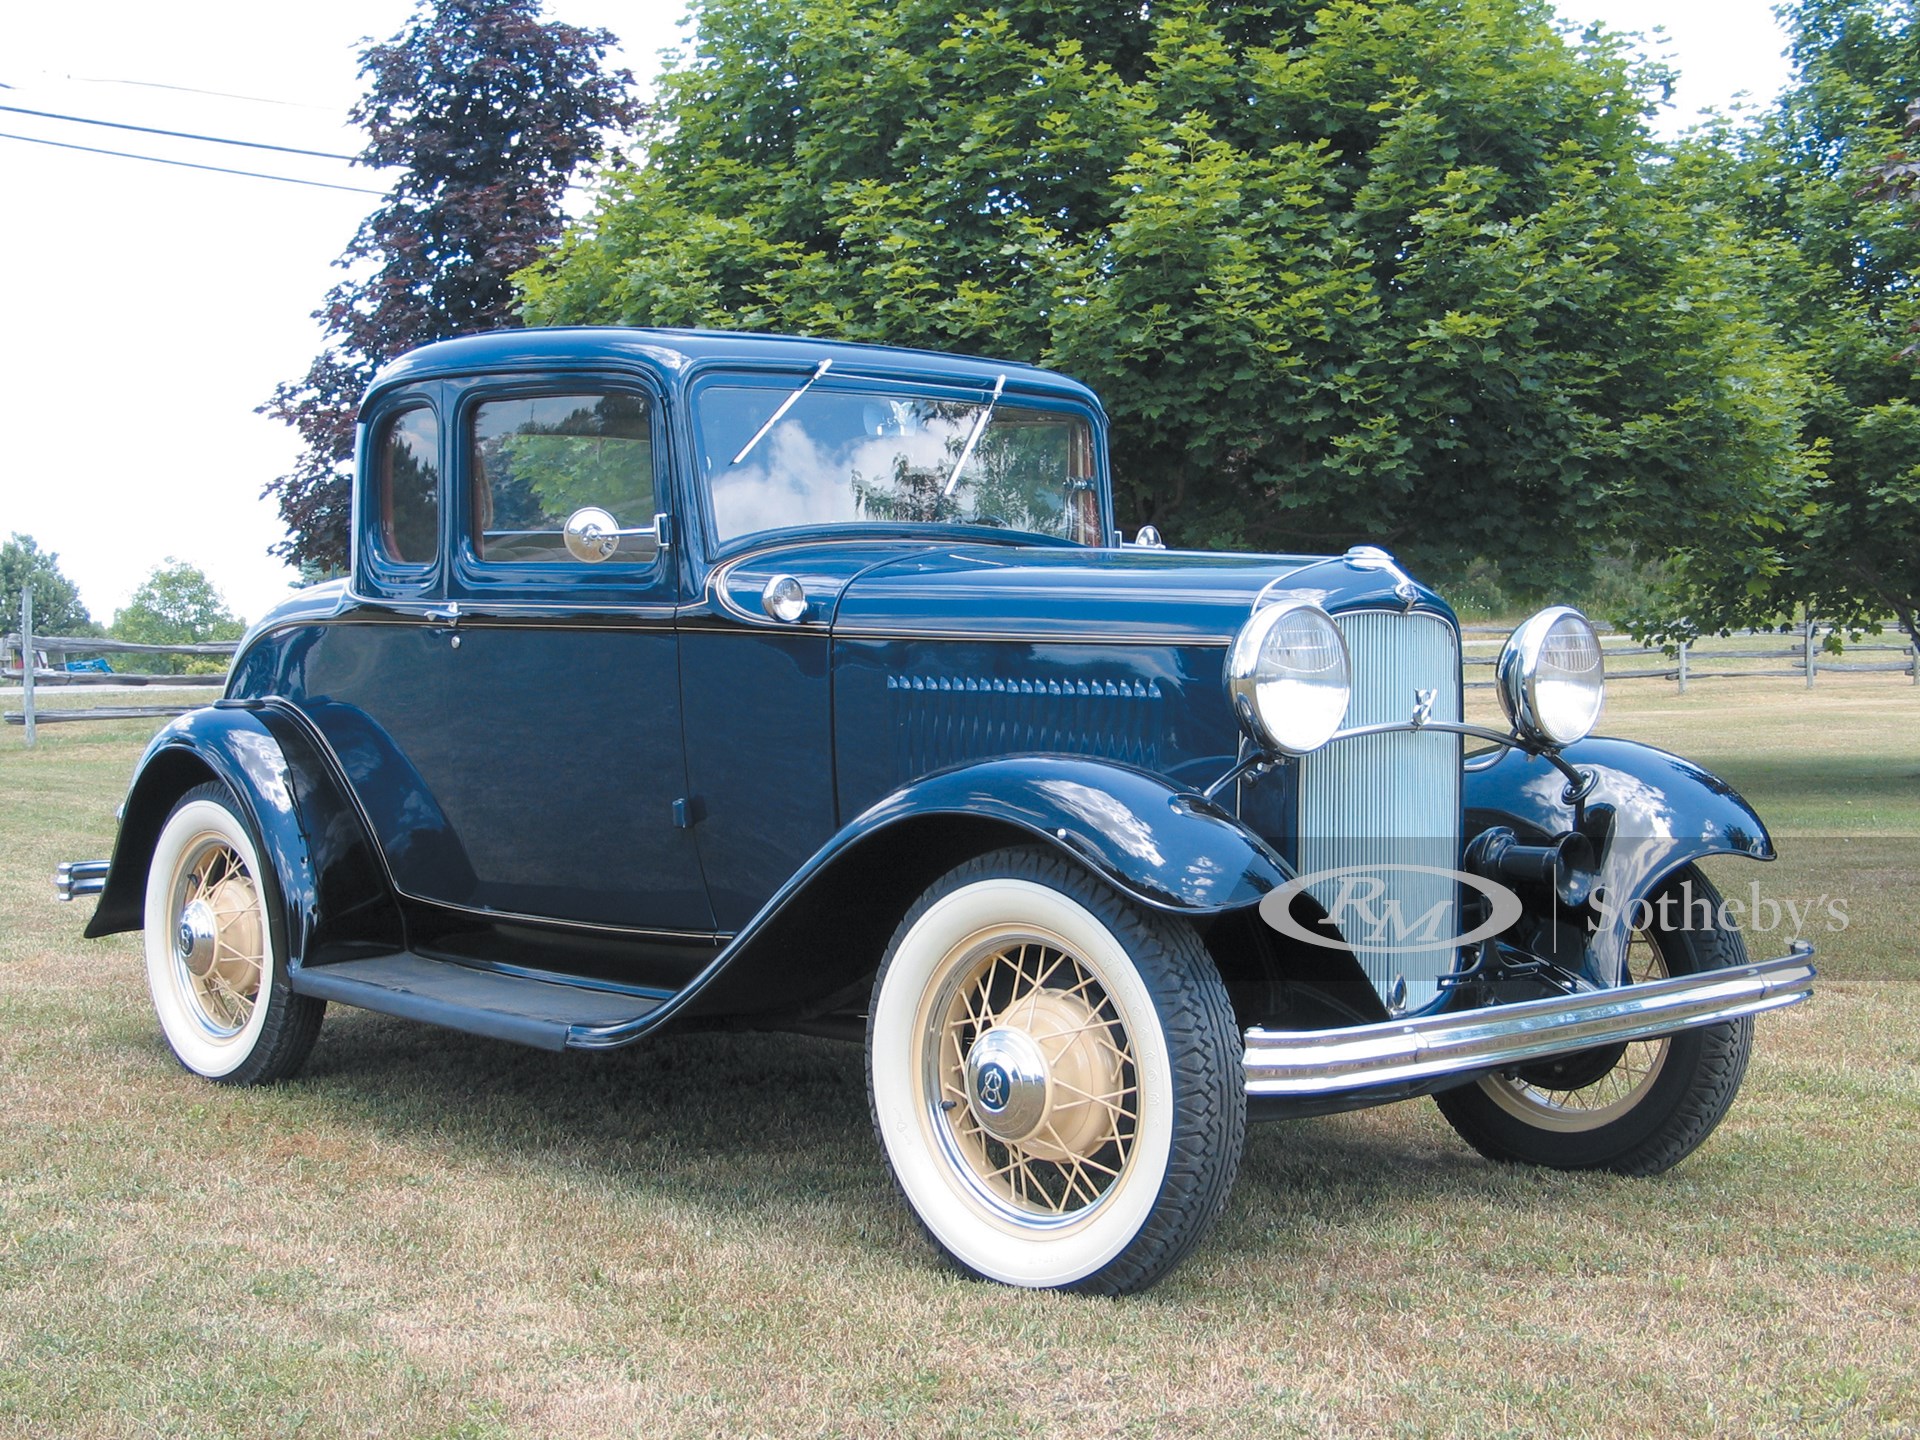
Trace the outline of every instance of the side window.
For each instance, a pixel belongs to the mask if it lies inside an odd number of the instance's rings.
[[[439,431],[434,411],[423,405],[401,411],[387,422],[377,449],[377,487],[381,547],[389,561],[411,565],[432,564],[439,550]]]
[[[469,438],[475,553],[485,563],[572,563],[562,532],[568,516],[586,506],[609,512],[620,530],[652,526],[656,507],[650,400],[629,391],[525,396],[481,402],[473,411]],[[613,562],[650,563],[658,551],[654,536],[621,536]]]

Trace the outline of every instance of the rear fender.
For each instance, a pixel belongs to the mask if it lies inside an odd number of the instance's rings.
[[[227,787],[248,818],[277,884],[283,908],[290,963],[296,966],[350,954],[403,949],[400,916],[378,856],[330,761],[293,715],[270,704],[224,702],[177,717],[157,734],[140,761],[124,808],[106,886],[85,932],[89,938],[143,927],[147,876],[157,838],[175,804],[187,791],[211,779]]]
[[[1577,813],[1562,772],[1538,757],[1508,748],[1470,763],[1463,780],[1468,840],[1495,825],[1509,826],[1524,838],[1540,843],[1579,826],[1597,845],[1600,864],[1600,923],[1588,943],[1588,968],[1594,976],[1619,975],[1636,909],[1679,869],[1701,859],[1725,854],[1769,861],[1776,857],[1771,838],[1757,813],[1730,785],[1701,766],[1653,747],[1621,739],[1595,738],[1567,747],[1560,756],[1593,779]]]

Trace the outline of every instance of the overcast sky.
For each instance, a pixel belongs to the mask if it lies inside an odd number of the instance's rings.
[[[37,139],[337,185],[379,187],[371,175],[339,161],[188,141],[14,113],[27,109],[347,155],[361,144],[343,117],[360,92],[355,56],[363,37],[389,38],[406,22],[410,0],[333,0],[325,5],[265,5],[256,0],[70,0],[61,6],[10,6],[0,77],[0,134],[0,158],[0,270],[6,294],[5,344],[0,344],[0,534],[24,532],[55,552],[96,619],[105,623],[155,565],[179,557],[205,570],[240,615],[256,619],[284,593],[293,575],[264,552],[281,533],[273,505],[258,498],[263,483],[289,469],[299,448],[290,429],[253,413],[279,381],[300,375],[322,343],[311,313],[341,273],[330,266],[378,196],[220,174],[32,143]],[[1764,104],[1787,76],[1769,0],[1557,0],[1565,18],[1639,32],[1665,25],[1664,53],[1683,77],[1666,128],[1678,131],[1703,107],[1725,107],[1742,90]],[[547,0],[549,16],[609,29],[623,39],[622,61],[644,77],[655,71],[658,51],[683,41],[680,0]]]

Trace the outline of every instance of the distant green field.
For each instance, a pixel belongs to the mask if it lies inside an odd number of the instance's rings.
[[[1920,1421],[1920,886],[1920,691],[1888,675],[1820,685],[1722,680],[1680,698],[1658,682],[1617,686],[1603,727],[1692,755],[1724,773],[1774,824],[1783,860],[1717,867],[1723,888],[1842,894],[1854,901],[1845,933],[1819,936],[1826,981],[1813,1004],[1759,1020],[1756,1059],[1735,1112],[1707,1146],[1663,1179],[1644,1181],[1503,1169],[1468,1152],[1428,1104],[1256,1128],[1229,1213],[1199,1254],[1155,1292],[1123,1302],[1028,1294],[959,1281],[941,1268],[894,1197],[868,1128],[858,1049],[795,1037],[684,1036],[596,1058],[547,1055],[336,1008],[303,1077],[268,1091],[233,1092],[189,1078],[170,1061],[147,1007],[136,940],[80,941],[85,908],[54,905],[47,880],[57,860],[106,854],[121,791],[152,722],[48,726],[30,753],[13,726],[0,732],[0,1436],[240,1437],[709,1435],[1900,1436]]]

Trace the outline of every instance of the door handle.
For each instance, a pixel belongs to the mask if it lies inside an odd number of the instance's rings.
[[[457,629],[460,618],[460,610],[458,602],[450,602],[443,607],[434,607],[427,609],[424,613],[425,618],[431,622],[445,624],[450,630],[450,647],[457,650],[461,647],[462,641]]]

